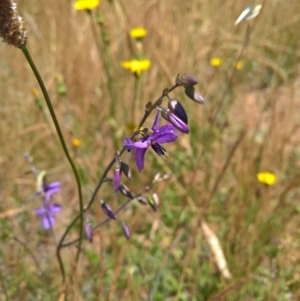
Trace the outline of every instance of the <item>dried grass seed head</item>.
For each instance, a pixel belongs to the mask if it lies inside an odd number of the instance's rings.
[[[20,48],[26,43],[27,39],[27,33],[23,23],[22,18],[18,14],[16,9],[17,5],[13,1],[9,0],[0,0],[0,36],[4,42],[15,47]]]

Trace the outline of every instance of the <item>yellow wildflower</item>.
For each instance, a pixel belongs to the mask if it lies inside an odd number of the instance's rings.
[[[73,138],[72,141],[73,146],[75,147],[79,147],[81,144],[81,140],[77,138]]]
[[[274,173],[270,172],[260,172],[257,174],[257,178],[258,182],[271,186],[275,184],[276,180],[276,175]]]
[[[135,73],[139,76],[141,75],[142,71],[148,70],[150,68],[151,64],[150,60],[145,59],[143,60],[139,60],[133,59],[135,60],[127,61],[123,61],[121,64],[122,67],[129,70],[133,73]]]
[[[221,66],[223,62],[221,58],[219,57],[213,57],[212,59],[211,57],[210,63],[213,67],[217,67]]]
[[[131,37],[136,39],[140,39],[146,36],[147,34],[147,30],[145,28],[141,27],[137,27],[130,30],[130,35]]]
[[[91,10],[95,8],[99,5],[101,0],[76,0],[76,2],[74,4],[74,9],[77,10]]]
[[[242,61],[238,61],[235,65],[235,68],[238,70],[242,69],[244,66],[243,62]]]

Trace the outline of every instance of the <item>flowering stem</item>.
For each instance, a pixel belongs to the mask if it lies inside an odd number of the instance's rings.
[[[148,110],[145,111],[144,115],[137,128],[139,129],[144,123],[147,119],[151,113],[156,107],[156,106],[161,104],[163,98],[169,93],[178,87],[179,85],[175,84],[175,85],[168,89],[164,89],[161,95]],[[96,196],[102,185],[105,182],[106,176],[115,163],[115,157],[113,157],[113,158],[106,168],[101,177],[97,185],[94,190],[94,191],[86,208],[87,211],[91,206],[95,200]],[[69,224],[60,241],[57,248],[59,249],[66,246],[64,243],[63,243],[68,233],[76,222],[80,216],[78,215],[77,215],[70,224]],[[125,146],[124,145],[120,151],[118,151],[119,155],[119,157],[121,157],[125,150]],[[132,139],[136,136],[137,132],[135,131],[131,136],[130,138]],[[79,243],[79,250],[81,245]],[[120,210],[124,207],[121,208],[117,209]]]
[[[25,43],[21,48],[21,49],[27,60],[39,84],[45,99],[52,119],[54,124],[61,144],[64,152],[70,164],[72,169],[75,176],[76,181],[78,190],[79,199],[80,215],[79,213],[80,221],[79,247],[76,257],[76,264],[78,263],[80,251],[80,247],[82,243],[83,233],[84,215],[82,194],[80,178],[76,166],[71,157],[68,150],[61,130],[50,99],[47,91],[43,81],[26,46]],[[62,274],[63,282],[65,282],[65,271],[62,259],[60,253],[60,249],[58,244],[57,249],[57,256]]]

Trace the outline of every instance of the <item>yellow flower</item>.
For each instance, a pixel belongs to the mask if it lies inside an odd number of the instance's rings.
[[[242,69],[244,66],[243,62],[242,61],[238,61],[235,65],[235,68],[238,70]]]
[[[130,35],[131,37],[136,39],[140,39],[146,36],[147,34],[147,30],[145,28],[141,27],[137,27],[130,30]]]
[[[133,73],[135,73],[139,76],[141,75],[142,71],[148,70],[150,68],[151,64],[150,60],[145,59],[143,60],[139,60],[133,59],[135,60],[127,61],[123,61],[121,64],[122,67],[129,70]]]
[[[73,138],[72,141],[73,146],[75,147],[79,147],[81,144],[81,143],[80,139],[76,138]]]
[[[221,58],[219,57],[213,57],[212,59],[211,57],[210,63],[213,67],[217,67],[221,66],[223,62]]]
[[[76,2],[74,4],[74,9],[77,10],[91,10],[97,7],[99,4],[101,0],[76,0]]]
[[[275,184],[276,180],[276,175],[274,173],[268,172],[261,172],[257,174],[257,178],[258,182],[271,186]]]

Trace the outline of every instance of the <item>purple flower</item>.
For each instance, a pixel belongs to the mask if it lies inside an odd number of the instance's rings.
[[[49,230],[54,225],[55,219],[54,215],[60,212],[61,210],[61,206],[57,204],[50,204],[52,205],[47,205],[44,207],[42,207],[35,209],[35,213],[41,217],[41,219],[42,225],[45,230]]]
[[[57,193],[60,190],[61,186],[60,182],[54,182],[50,184],[48,184],[45,182],[43,182],[42,186],[43,194],[44,192],[46,202],[49,202],[52,195]]]
[[[135,142],[128,138],[124,139],[124,145],[128,151],[135,149],[135,157],[138,168],[140,172],[144,167],[144,157],[147,150],[150,145],[159,156],[164,155],[166,151],[160,144],[173,142],[178,138],[179,133],[175,131],[177,129],[173,125],[167,124],[168,125],[159,126],[159,112],[157,112],[152,128],[151,134],[145,136],[141,139]]]
[[[55,222],[55,217],[53,216],[61,211],[61,206],[57,204],[50,204],[51,197],[55,194],[60,190],[61,186],[60,182],[54,182],[48,185],[45,179],[45,173],[41,173],[41,178],[40,185],[37,185],[41,188],[37,191],[40,191],[42,193],[43,197],[43,207],[38,207],[40,208],[35,209],[35,213],[41,217],[41,221],[42,225],[45,230],[49,230],[53,226]],[[39,183],[39,178],[38,181]]]

